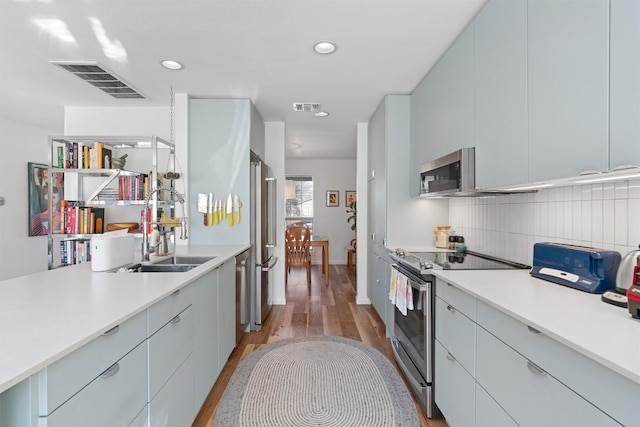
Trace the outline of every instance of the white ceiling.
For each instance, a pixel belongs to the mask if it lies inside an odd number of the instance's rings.
[[[356,157],[356,122],[367,122],[385,94],[410,94],[427,72],[487,0],[0,0],[0,115],[62,133],[63,106],[169,106],[169,88],[196,98],[251,98],[264,121],[286,121],[287,157],[342,158]],[[146,100],[117,100],[48,62],[52,60],[96,60],[145,95]],[[63,41],[36,25],[35,19],[54,19],[65,24],[73,40]],[[294,101],[319,102],[330,117],[318,118],[311,113],[293,112]],[[333,55],[320,56],[311,48],[319,40],[333,40],[339,48]],[[183,71],[169,71],[159,65],[160,60],[169,58],[185,64]],[[107,46],[119,53],[119,57],[109,58],[104,51]],[[93,30],[91,22],[97,23],[105,32]]]

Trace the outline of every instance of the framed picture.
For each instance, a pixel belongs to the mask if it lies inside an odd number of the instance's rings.
[[[29,216],[28,221],[28,235],[32,236],[47,235],[50,225],[55,230],[60,229],[61,213],[61,202],[64,197],[63,173],[56,173],[53,177],[53,203],[54,211],[52,216],[53,224],[49,224],[49,183],[48,176],[49,170],[47,166],[43,164],[28,162],[28,212]]]
[[[339,191],[330,190],[326,192],[326,206],[331,207],[335,207],[339,206]]]
[[[356,201],[356,191],[345,191],[345,206],[348,207],[349,207],[351,203]]]

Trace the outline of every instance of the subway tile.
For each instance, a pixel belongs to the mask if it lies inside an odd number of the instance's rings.
[[[615,183],[615,196],[614,194],[615,199],[627,199],[628,197],[628,181],[621,181]]]
[[[549,203],[541,203],[540,206],[540,235],[545,236],[549,236],[548,227],[548,207]]]
[[[569,186],[567,187],[562,187],[563,193],[562,201],[571,201],[573,197],[573,187]]]
[[[573,217],[572,202],[570,201],[563,202],[564,207],[563,220],[563,237],[568,239],[572,238],[573,225]]]
[[[602,200],[593,200],[591,206],[591,220],[592,236],[591,238],[594,243],[597,243],[597,247],[601,245],[603,241],[603,204]]]
[[[577,200],[582,200],[582,186],[580,185],[575,185],[571,187],[572,189],[572,200],[576,201]]]
[[[603,184],[603,199],[607,200],[611,200],[615,198],[615,184],[611,182],[609,182]]]
[[[582,240],[587,241],[592,241],[592,200],[583,200],[581,203],[581,213],[582,217],[581,226],[581,230],[580,234]]]
[[[627,245],[628,239],[628,228],[627,224],[628,216],[628,202],[625,198],[624,200],[615,200],[614,211],[614,243],[617,245]]]
[[[614,223],[615,219],[614,212],[614,205],[613,201],[609,200],[603,200],[603,242],[606,244],[614,244]]]
[[[564,234],[564,215],[565,203],[560,201],[556,203],[556,210],[555,215],[556,213],[555,222],[555,237],[558,238],[562,237]]]
[[[556,210],[559,203],[554,201],[547,203],[547,235],[550,237],[556,237],[557,234],[556,229]]]
[[[640,199],[628,199],[628,245],[637,248],[638,245],[640,245]]]
[[[534,202],[539,203],[547,202],[549,197],[548,191],[544,190],[542,190],[535,193],[534,194]]]
[[[533,234],[537,236],[541,236],[541,203],[534,203],[533,206],[534,206],[533,213]]]
[[[603,199],[603,187],[602,183],[597,183],[599,184],[593,184],[592,187],[592,200],[599,200]]]
[[[638,180],[632,180],[628,182],[628,195],[629,199],[640,199],[640,179]]]
[[[592,198],[592,186],[590,185],[582,185],[581,188],[581,199],[579,200],[591,200]]]
[[[572,216],[572,231],[571,238],[575,240],[578,239],[582,239],[582,202],[579,200],[575,200],[571,202]]]

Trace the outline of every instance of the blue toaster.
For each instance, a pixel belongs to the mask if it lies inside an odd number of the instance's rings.
[[[533,266],[530,274],[535,277],[590,293],[603,293],[614,288],[617,270],[621,260],[621,255],[616,251],[556,243],[535,243],[533,257]]]

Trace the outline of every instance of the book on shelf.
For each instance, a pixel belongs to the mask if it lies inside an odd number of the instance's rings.
[[[95,143],[94,141],[95,159],[95,168],[102,169],[104,166],[103,155],[104,147],[104,143],[97,141]]]

